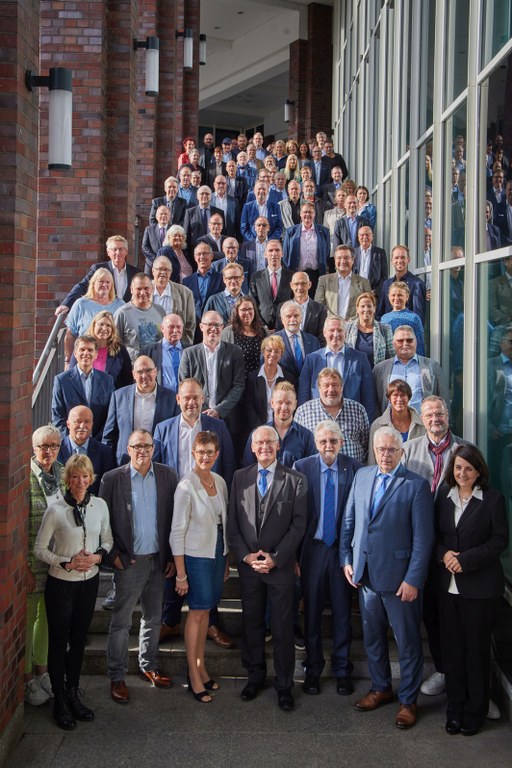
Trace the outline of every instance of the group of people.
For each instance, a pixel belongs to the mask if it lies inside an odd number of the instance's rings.
[[[113,702],[128,704],[128,635],[135,606],[140,600],[139,667],[142,678],[155,687],[170,688],[173,682],[158,668],[158,644],[179,635],[183,600],[189,601],[185,631],[188,689],[199,703],[211,703],[220,685],[206,671],[206,638],[226,648],[234,645],[219,621],[218,605],[229,570],[228,553],[237,563],[242,604],[241,660],[249,676],[240,698],[253,700],[266,683],[266,641],[272,636],[278,707],[291,711],[295,648],[305,648],[305,694],[318,695],[324,664],[321,616],[328,601],[333,615],[331,665],[338,695],[352,695],[351,612],[353,589],[358,592],[372,689],[354,705],[365,712],[393,700],[387,634],[391,624],[397,642],[401,672],[396,726],[413,727],[423,668],[421,624],[424,620],[436,669],[435,683],[447,687],[447,732],[477,733],[488,714],[490,635],[504,581],[499,558],[508,541],[504,497],[489,487],[488,471],[480,451],[451,434],[447,403],[449,390],[439,363],[424,355],[425,284],[410,272],[408,248],[397,244],[391,254],[394,276],[388,277],[387,255],[373,244],[374,208],[358,213],[358,197],[341,193],[347,168],[324,134],[318,134],[309,159],[302,146],[276,143],[272,157],[254,135],[255,155],[238,136],[236,160],[212,148],[210,163],[187,141],[179,173],[214,178],[216,210],[208,186],[195,191],[168,178],[165,199],[153,200],[155,249],[145,252],[145,273],[129,264],[127,239],[118,235],[107,239],[107,261],[95,264],[55,310],[66,315],[65,371],[55,376],[50,425],[33,434],[26,673],[26,700],[37,705],[54,695],[54,718],[64,730],[95,716],[79,697],[79,679],[87,632],[97,595],[99,566],[114,568],[107,660]],[[250,192],[250,162],[262,161],[268,174],[269,159],[286,173],[280,201],[271,199],[266,179],[254,179],[254,201],[243,202]],[[313,223],[323,203],[312,195],[301,202],[292,185],[306,187],[309,172],[336,212],[332,229]],[[300,601],[304,608],[304,630],[300,627]],[[232,210],[233,233],[225,235]],[[184,225],[171,223],[182,212]]]

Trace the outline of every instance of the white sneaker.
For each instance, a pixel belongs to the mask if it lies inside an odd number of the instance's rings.
[[[486,718],[490,720],[498,720],[502,717],[499,708],[493,700],[489,699],[489,703],[488,712]]]
[[[42,689],[44,691],[45,691],[50,699],[53,699],[54,697],[48,671],[40,676],[34,678]]]
[[[25,691],[24,698],[27,703],[33,706],[39,706],[46,703],[48,701],[49,697],[45,690],[43,690],[36,680],[32,679],[25,684]]]
[[[445,679],[445,674],[436,671],[423,682],[420,689],[423,694],[431,696],[440,695],[446,690]]]

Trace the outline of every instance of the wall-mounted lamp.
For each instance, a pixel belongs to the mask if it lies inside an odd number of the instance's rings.
[[[183,56],[183,65],[184,69],[193,69],[193,32],[191,29],[187,29],[184,31],[176,31],[175,35],[177,39],[182,37],[184,41]]]
[[[206,34],[200,34],[199,51],[199,65],[206,65]]]
[[[31,70],[27,70],[25,74],[25,81],[27,89],[31,91],[38,87],[49,87],[48,140],[48,169],[67,169],[72,167],[72,70],[65,68],[49,68],[49,76],[39,76],[33,75]]]
[[[145,41],[133,40],[134,50],[136,51],[141,48],[146,48],[145,89],[146,96],[158,96],[159,88],[159,38],[154,36],[148,36]]]
[[[295,105],[295,101],[292,101],[287,99],[285,102],[284,107],[284,121],[285,123],[289,123],[291,118],[291,108]]]

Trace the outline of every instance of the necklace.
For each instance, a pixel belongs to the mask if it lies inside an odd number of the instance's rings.
[[[206,480],[199,476],[199,475],[196,470],[196,473],[200,480],[200,482],[204,484],[206,488],[212,489],[215,485],[215,481],[213,478],[211,484],[207,483]]]

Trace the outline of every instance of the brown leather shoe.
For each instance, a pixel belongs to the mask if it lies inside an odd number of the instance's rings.
[[[129,702],[129,692],[126,684],[124,680],[120,681],[111,681],[111,697],[114,702],[122,704]]]
[[[227,649],[231,649],[235,647],[234,641],[224,632],[218,627],[214,625],[208,627],[207,638],[211,640],[219,647]]]
[[[167,689],[172,687],[173,684],[171,679],[163,675],[157,670],[140,670],[140,674],[142,678],[150,682],[154,687]]]
[[[416,721],[416,704],[404,705],[406,704],[400,704],[399,711],[396,720],[396,726],[401,729],[406,729],[410,728],[415,725]]]
[[[371,711],[376,709],[382,705],[392,702],[394,699],[393,691],[390,689],[386,691],[378,691],[371,689],[364,697],[355,704],[355,708],[361,711]]]
[[[180,636],[180,624],[172,626],[162,623],[160,630],[159,642],[164,642],[171,639],[174,639]]]

